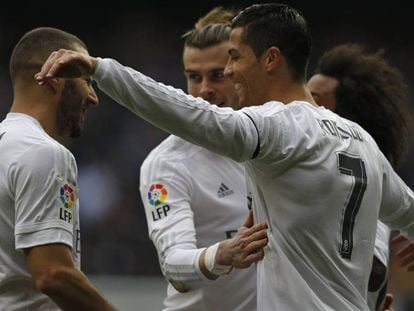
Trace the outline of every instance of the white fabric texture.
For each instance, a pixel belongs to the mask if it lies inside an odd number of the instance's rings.
[[[414,194],[393,170],[370,135],[355,123],[344,119],[322,107],[315,107],[308,103],[296,101],[285,105],[278,102],[269,102],[261,106],[245,108],[239,111],[212,106],[200,99],[196,99],[170,87],[160,84],[130,68],[124,67],[112,59],[99,60],[97,69],[93,77],[103,91],[136,114],[163,129],[209,149],[245,163],[248,188],[252,194],[252,204],[256,221],[264,221],[268,223],[269,243],[265,250],[265,257],[258,265],[258,310],[301,310],[305,305],[307,310],[368,310],[366,299],[369,274],[372,262],[377,223],[378,218],[392,229],[397,229],[414,241]]]
[[[57,243],[62,243],[71,247],[75,264],[80,267],[80,237],[78,213],[77,184],[77,167],[73,156],[67,149],[49,136],[42,128],[37,120],[25,114],[9,113],[0,125],[0,152],[1,156],[0,167],[0,229],[1,236],[0,243],[0,278],[1,308],[5,310],[59,310],[52,300],[38,290],[32,280],[23,249],[35,246]]]
[[[248,215],[246,185],[243,167],[231,159],[217,155],[207,150],[171,135],[166,139],[148,155],[141,168],[140,187],[141,197],[144,204],[150,237],[157,249],[161,268],[169,284],[164,310],[232,310],[247,311],[256,309],[256,270],[254,265],[244,270],[233,269],[230,274],[224,275],[213,281],[206,278],[199,269],[199,257],[204,249],[235,234]],[[171,284],[183,291],[189,291],[184,293],[178,292]]]

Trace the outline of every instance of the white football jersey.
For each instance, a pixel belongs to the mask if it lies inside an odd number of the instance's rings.
[[[123,66],[111,59],[100,60],[93,77],[104,92],[136,114],[165,130],[213,151],[230,157],[245,164],[248,187],[252,191],[255,220],[267,222],[269,239],[264,258],[258,265],[258,310],[368,310],[366,299],[369,278],[374,250],[374,243],[378,218],[392,229],[398,229],[414,242],[414,194],[396,174],[370,135],[357,124],[347,120],[322,107],[316,107],[306,102],[295,101],[286,105],[272,101],[260,106],[246,108],[236,111],[211,105],[201,99],[190,96],[181,91],[157,82],[134,70]]]
[[[141,166],[140,191],[146,214],[150,238],[156,247],[159,257],[160,265],[164,275],[169,282],[164,310],[224,310],[240,310],[250,311],[256,309],[256,270],[254,265],[247,269],[233,269],[230,274],[224,275],[213,281],[206,278],[199,269],[198,263],[200,254],[206,247],[233,236],[244,222],[248,214],[246,186],[243,166],[227,157],[220,156],[196,145],[191,144],[175,136],[170,136],[151,152]],[[171,284],[189,292],[180,293]]]
[[[43,129],[37,120],[27,115],[18,113],[9,113],[0,125],[0,152],[1,156],[0,169],[0,241],[0,310],[60,310],[49,297],[41,293],[34,284],[27,263],[23,249],[46,244],[62,243],[71,247],[75,263],[79,268],[80,262],[80,236],[78,214],[77,168],[73,155],[63,146],[49,136]]]
[[[385,296],[388,280],[389,249],[390,237],[391,232],[388,226],[378,220],[377,228],[377,232],[375,241],[374,254],[377,259],[383,264],[386,270],[385,277],[381,285],[375,290],[369,290],[367,298],[368,304],[371,311],[376,311],[376,308],[379,298],[383,299]]]
[[[375,243],[374,254],[380,261],[382,263],[387,267],[388,267],[389,261],[389,248],[391,229],[390,231],[389,227],[380,221],[378,221],[377,227],[377,231]]]

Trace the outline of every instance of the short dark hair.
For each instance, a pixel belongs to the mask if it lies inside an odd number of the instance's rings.
[[[335,90],[336,107],[335,112],[341,116],[358,123],[371,134],[386,157],[394,167],[398,167],[407,153],[411,121],[406,111],[408,99],[407,87],[401,73],[397,68],[390,66],[383,56],[385,52],[381,50],[375,53],[368,53],[363,46],[355,44],[342,44],[326,52],[320,59],[317,66],[316,72],[337,79],[338,84]]]
[[[261,56],[268,48],[275,46],[279,48],[286,60],[294,80],[304,82],[306,78],[308,64],[311,51],[312,39],[305,19],[299,11],[285,4],[266,3],[253,5],[248,7],[239,13],[232,21],[232,28],[243,27],[242,40],[252,48],[257,58]]]
[[[184,46],[193,47],[202,49],[216,45],[229,40],[231,29],[230,25],[231,19],[235,16],[235,12],[229,9],[225,9],[221,7],[216,7],[210,11],[204,16],[197,21],[193,29],[187,32],[182,36],[185,40]]]
[[[85,43],[73,34],[55,28],[45,27],[40,27],[32,30],[23,35],[14,48],[10,60],[10,76],[14,85],[17,79],[31,79],[35,73],[40,70],[41,66],[47,59],[50,54],[54,51],[61,49],[77,50],[80,48],[87,50]]]

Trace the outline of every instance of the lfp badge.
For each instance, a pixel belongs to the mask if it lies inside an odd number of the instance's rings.
[[[75,203],[76,198],[74,189],[72,188],[74,187],[67,183],[60,188],[60,201],[62,202],[63,206],[63,208],[61,205],[60,209],[59,218],[69,223],[71,223],[72,217],[72,213],[71,209],[72,209]]]
[[[163,202],[167,200],[168,192],[166,188],[163,184],[157,183],[158,184],[154,184],[149,188],[148,195],[148,200],[149,204],[155,207],[156,207],[155,211],[152,211],[152,216],[154,221],[157,221],[167,216],[168,212],[170,209],[169,205],[165,204],[166,205],[162,205]]]
[[[167,197],[168,193],[167,189],[161,184],[153,184],[150,188],[148,194],[148,199],[150,204],[156,207],[157,206],[161,203],[165,201]]]
[[[70,209],[72,208],[75,201],[75,194],[73,189],[71,185],[69,184],[64,184],[60,189],[60,198],[65,208]]]

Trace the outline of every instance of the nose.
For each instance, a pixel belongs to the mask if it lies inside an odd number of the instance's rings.
[[[204,99],[208,100],[209,99],[214,95],[215,91],[214,87],[211,84],[207,79],[204,79],[201,83],[200,92],[200,96]]]
[[[97,106],[99,104],[99,100],[97,95],[93,87],[91,86],[90,85],[90,90],[87,99],[91,106]]]
[[[228,78],[231,78],[233,74],[232,67],[231,62],[230,64],[230,59],[229,59],[224,69],[224,76]]]

